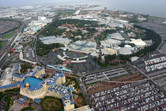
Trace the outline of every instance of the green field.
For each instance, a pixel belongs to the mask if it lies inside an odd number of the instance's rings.
[[[14,33],[15,32],[11,33],[2,38],[3,39],[8,39],[12,37]]]
[[[150,20],[160,19],[159,18],[159,17],[150,16],[149,15],[147,19]]]
[[[43,111],[64,111],[63,104],[62,105],[62,100],[61,99],[49,96],[47,96],[43,99],[40,100],[42,100],[40,104],[42,107]]]
[[[0,49],[2,49],[5,45],[7,42],[8,41],[0,41]]]

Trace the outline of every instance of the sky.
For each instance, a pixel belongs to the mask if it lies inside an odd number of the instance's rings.
[[[102,5],[102,7],[108,7],[108,9],[116,9],[126,11],[139,13],[153,15],[153,16],[157,16],[166,18],[166,0],[0,0],[0,7],[4,7],[8,6],[17,7],[29,5],[37,6],[38,5],[52,5],[56,6],[65,5],[72,5],[85,4],[98,5]]]

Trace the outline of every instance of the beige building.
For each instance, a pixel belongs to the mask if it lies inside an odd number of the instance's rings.
[[[20,82],[20,94],[29,98],[34,99],[40,99],[45,97],[46,96],[51,96],[59,98],[63,99],[62,100],[62,101],[65,111],[69,111],[75,108],[73,96],[71,89],[66,87],[67,86],[62,86],[66,81],[66,79],[64,73],[59,71],[54,71],[50,77],[46,79],[44,79],[41,77],[45,74],[45,70],[44,67],[34,67],[31,71],[26,74],[21,74],[20,71],[21,68],[19,63],[15,68],[14,74],[13,75],[13,79],[18,82]]]

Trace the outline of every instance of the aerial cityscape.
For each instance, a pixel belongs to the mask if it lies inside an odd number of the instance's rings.
[[[10,5],[3,1],[0,1],[0,88],[0,111],[166,111],[166,17],[163,10],[160,14],[150,13],[147,10],[143,13],[138,12],[127,9],[125,10],[110,8],[106,2],[100,4],[98,1],[88,4],[87,0],[81,4],[76,0],[67,3],[63,0],[57,5],[51,0],[45,1],[41,0],[41,4],[34,2],[25,0],[25,3],[21,2],[7,0]],[[162,3],[161,0],[157,3]]]

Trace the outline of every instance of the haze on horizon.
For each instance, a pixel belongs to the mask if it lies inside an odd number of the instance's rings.
[[[0,7],[6,7],[10,6],[11,7],[19,7],[29,5],[35,6],[39,5],[48,6],[50,5],[51,6],[70,5],[91,4],[89,5],[99,5],[103,6],[100,8],[107,7],[109,8],[107,9],[115,9],[132,12],[138,13],[147,14],[155,16],[163,17],[166,18],[166,9],[165,4],[166,6],[166,0],[101,0],[103,1],[99,0],[0,0]]]

